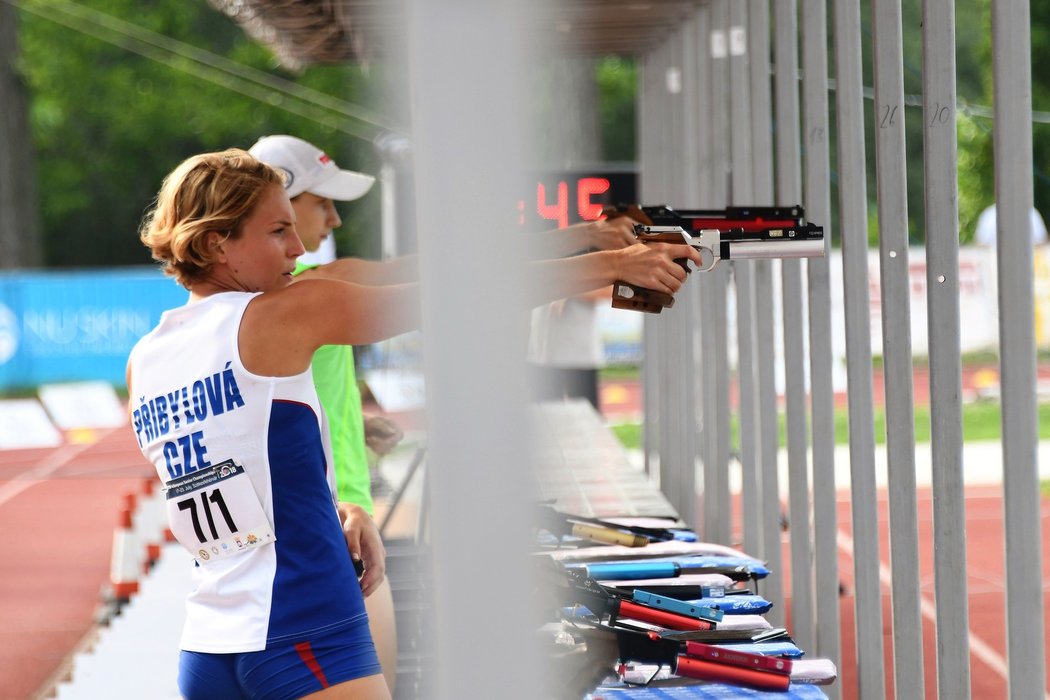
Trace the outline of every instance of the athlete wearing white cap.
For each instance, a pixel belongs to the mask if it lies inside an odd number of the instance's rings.
[[[253,156],[282,171],[286,177],[286,191],[290,199],[304,192],[310,192],[318,196],[340,201],[352,201],[365,195],[371,188],[376,180],[373,176],[340,168],[325,152],[308,142],[290,135],[274,135],[261,138],[248,150]]]
[[[306,195],[296,208],[302,210],[299,216],[309,219],[300,223],[300,235],[307,251],[299,260],[306,265],[319,265],[331,262],[336,259],[336,246],[330,231],[342,224],[331,200],[352,201],[360,198],[369,192],[375,181],[374,176],[339,168],[330,156],[309,142],[291,135],[272,135],[260,138],[249,151],[253,156],[280,170],[286,178],[286,191],[293,203],[302,195]],[[314,225],[319,216],[323,220],[335,219],[330,225]]]

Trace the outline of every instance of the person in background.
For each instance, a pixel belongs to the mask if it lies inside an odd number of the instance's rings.
[[[605,366],[605,352],[599,321],[599,306],[611,304],[613,288],[611,286],[556,301],[532,310],[527,358],[532,376],[532,394],[535,399],[545,401],[582,398],[586,400],[600,413],[599,377],[600,369]],[[635,221],[628,215],[585,222],[537,235],[545,244],[547,254],[558,256],[575,255],[594,250],[617,250],[637,243],[634,228]]]
[[[584,398],[600,413],[599,371],[605,364],[605,353],[598,321],[598,304],[609,304],[613,288],[608,287],[561,300],[533,310],[529,344],[528,359],[534,374],[534,396],[541,400],[560,400],[564,398]]]

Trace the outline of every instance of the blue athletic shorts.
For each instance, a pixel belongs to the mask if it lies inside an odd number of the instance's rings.
[[[316,635],[307,640],[270,645],[265,651],[219,654],[184,651],[180,653],[178,681],[179,690],[184,700],[292,700],[342,682],[380,673],[381,669],[367,623],[367,617],[362,614],[359,624],[353,624],[332,632]]]

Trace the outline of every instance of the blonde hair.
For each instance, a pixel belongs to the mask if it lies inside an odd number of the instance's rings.
[[[154,206],[146,215],[139,229],[139,237],[162,267],[163,271],[188,289],[208,274],[215,262],[217,250],[208,244],[208,234],[215,231],[232,238],[240,236],[242,223],[252,212],[270,184],[284,187],[283,174],[258,160],[244,150],[229,149],[220,152],[197,155],[185,160],[164,179]]]

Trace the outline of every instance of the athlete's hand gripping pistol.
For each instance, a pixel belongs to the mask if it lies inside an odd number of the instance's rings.
[[[635,234],[640,242],[685,243],[695,248],[702,257],[701,271],[710,271],[719,260],[824,257],[825,251],[823,227],[805,221],[802,206],[784,207],[730,207],[724,210],[675,210],[666,206],[628,206],[606,207],[603,213],[609,218],[628,216],[635,221]],[[671,295],[618,281],[613,286],[613,307],[655,313],[672,306],[675,300]],[[678,262],[689,272],[688,261],[684,259]]]

